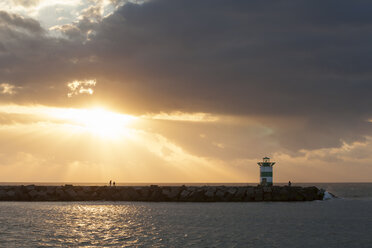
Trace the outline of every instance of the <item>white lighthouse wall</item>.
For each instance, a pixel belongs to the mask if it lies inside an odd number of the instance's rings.
[[[261,177],[260,183],[262,184],[263,183],[263,179],[267,178],[266,179],[266,183],[268,184],[272,184],[271,185],[273,184],[273,180],[272,177]]]
[[[266,178],[266,182],[268,183],[272,183],[273,182],[272,177],[262,177],[261,179],[261,183],[263,179]]]
[[[263,172],[271,172],[272,174],[273,170],[273,167],[269,166],[260,166],[260,174]],[[260,181],[262,184],[263,179],[267,179],[266,180],[267,183],[271,183],[272,185],[273,181],[273,177],[271,176],[262,176],[261,178],[261,174],[260,177]]]

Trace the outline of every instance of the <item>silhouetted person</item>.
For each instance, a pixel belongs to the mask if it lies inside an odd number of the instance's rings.
[[[112,180],[109,181],[109,186],[113,185],[112,184]]]
[[[291,182],[290,180],[288,183],[289,188],[290,187],[292,183]]]
[[[113,186],[115,186],[115,180],[113,183]]]

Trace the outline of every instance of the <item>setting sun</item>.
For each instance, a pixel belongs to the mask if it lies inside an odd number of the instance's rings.
[[[126,127],[129,123],[133,121],[138,118],[133,116],[111,112],[102,108],[93,108],[91,109],[58,109],[51,111],[50,115],[59,119],[63,119],[69,121],[78,126],[84,130],[91,132],[93,134],[98,135],[105,138],[113,138],[118,137],[125,133]]]

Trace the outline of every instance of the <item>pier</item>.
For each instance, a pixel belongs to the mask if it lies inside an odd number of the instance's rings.
[[[310,187],[268,186],[170,186],[159,186],[155,185],[147,186],[75,186],[71,185],[57,186],[20,185],[22,186],[0,186],[0,201],[136,201],[159,202],[248,202],[271,201],[304,201],[323,200],[325,191],[314,186]]]

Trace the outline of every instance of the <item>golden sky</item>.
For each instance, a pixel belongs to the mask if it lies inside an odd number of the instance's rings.
[[[232,1],[228,3],[217,1],[156,0],[140,1],[78,0],[74,1],[44,0],[9,0],[0,2],[0,182],[106,182],[111,179],[122,183],[259,182],[259,169],[257,162],[267,155],[277,162],[274,168],[274,182],[371,182],[372,176],[371,84],[369,77],[369,54],[365,52],[372,44],[363,29],[372,25],[372,19],[341,4],[339,8],[345,10],[344,16],[328,7],[318,15],[308,15],[308,9],[320,7],[303,1],[294,2],[290,12],[285,5],[270,3],[263,7],[256,1]],[[368,9],[372,6],[362,6],[359,2],[353,7]]]

